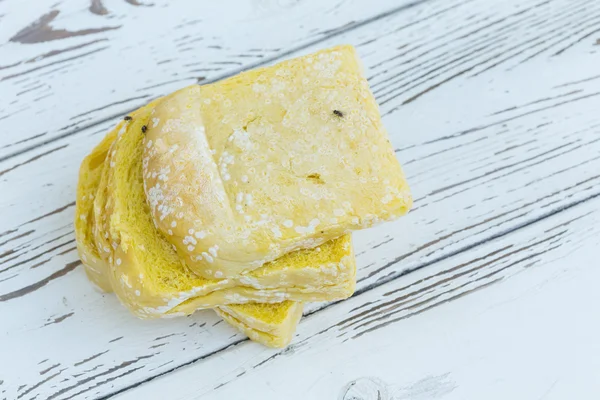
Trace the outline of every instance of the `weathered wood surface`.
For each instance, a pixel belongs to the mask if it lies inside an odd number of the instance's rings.
[[[213,80],[265,62],[299,48],[400,10],[422,0],[375,0],[367,2],[356,0],[304,0],[300,1],[254,0],[198,1],[137,0],[35,1],[35,7],[25,7],[22,0],[5,0],[0,5],[0,54],[0,123],[3,128],[0,137],[0,159],[62,136],[68,136],[100,120],[121,115],[146,103],[151,99],[171,92],[186,85]]]
[[[414,211],[402,220],[354,236],[359,266],[359,293],[364,293],[409,271],[418,269],[407,277],[431,276],[439,261],[501,236],[511,237],[523,228],[580,202],[587,202],[600,194],[600,82],[595,32],[600,26],[600,4],[586,1],[464,1],[424,2],[303,49],[303,53],[338,43],[357,44],[397,153],[403,163],[416,200]],[[0,206],[2,210],[0,240],[0,317],[4,322],[0,353],[12,362],[0,364],[0,394],[10,398],[96,398],[114,393],[185,364],[208,356],[244,339],[219,321],[208,311],[185,319],[148,322],[134,320],[113,297],[94,293],[78,266],[71,226],[77,171],[80,160],[115,122],[111,119],[0,162]],[[152,78],[161,83],[162,75]]]
[[[180,400],[197,399],[234,399],[245,393],[260,393],[260,399],[338,399],[342,400],[487,399],[595,399],[600,391],[600,343],[597,339],[600,328],[600,319],[594,311],[600,299],[597,283],[600,278],[600,202],[597,198],[431,266],[407,275],[305,318],[292,345],[283,351],[269,350],[246,342],[117,396],[119,400],[167,397]]]

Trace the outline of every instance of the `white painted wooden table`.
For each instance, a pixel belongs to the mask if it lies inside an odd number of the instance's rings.
[[[600,395],[600,57],[600,1],[594,0],[224,0],[211,2],[152,0],[0,0],[0,399],[546,399],[599,399]],[[309,306],[292,345],[280,352],[250,342],[208,311],[180,319],[144,322],[133,318],[112,295],[98,294],[87,281],[76,255],[72,225],[77,171],[81,159],[120,117],[151,99],[192,83],[218,80],[242,70],[340,43],[353,43],[361,55],[397,155],[404,166],[415,197],[415,208],[405,219],[354,235],[359,269],[357,295],[339,304]]]

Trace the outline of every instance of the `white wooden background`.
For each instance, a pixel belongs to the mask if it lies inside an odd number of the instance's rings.
[[[0,0],[0,399],[237,399],[600,399],[600,293],[596,288],[600,272],[600,2],[593,0],[224,0],[213,2],[150,0]],[[140,321],[129,315],[113,296],[100,294],[88,284],[77,258],[72,227],[77,169],[82,158],[121,116],[151,99],[192,83],[213,81],[245,69],[342,43],[353,43],[359,50],[398,157],[404,166],[415,197],[415,208],[406,218],[354,235],[359,269],[357,295],[335,305],[310,305],[291,347],[279,352],[250,342],[207,310],[183,319]]]

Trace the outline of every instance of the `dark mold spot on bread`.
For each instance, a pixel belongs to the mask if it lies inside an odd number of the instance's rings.
[[[306,176],[306,178],[314,183],[320,184],[324,184],[325,183],[321,177],[320,174],[316,173],[312,173],[312,174]]]

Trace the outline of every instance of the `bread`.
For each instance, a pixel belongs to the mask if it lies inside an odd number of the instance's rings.
[[[357,275],[350,233],[405,214],[412,204],[408,187],[380,119],[379,112],[352,47],[340,46],[269,67],[251,71],[215,84],[185,88],[139,109],[123,120],[82,163],[76,210],[76,233],[78,249],[90,279],[104,290],[112,290],[128,309],[142,319],[192,314],[196,309],[211,308],[251,338],[270,346],[283,346],[290,342],[305,301],[340,300],[352,295]]]
[[[312,248],[353,230],[367,228],[381,221],[393,219],[407,212],[412,202],[407,184],[381,121],[377,104],[362,73],[356,53],[351,46],[339,46],[265,68],[253,70],[213,84],[184,88],[158,104],[148,120],[143,163],[145,190],[156,226],[195,273],[206,278],[236,277],[294,250]]]
[[[97,147],[84,160],[81,165],[77,194],[75,226],[76,240],[78,251],[89,279],[102,290],[108,292],[112,291],[107,275],[109,268],[106,261],[102,258],[96,248],[93,238],[93,231],[99,232],[101,238],[106,239],[102,234],[103,230],[96,230],[92,202],[99,197],[94,194],[100,192],[105,193],[106,179],[100,179],[101,171],[108,171],[102,168],[110,163],[110,148],[117,135],[117,128],[107,135]],[[222,316],[226,321],[240,330],[253,340],[271,347],[283,347],[289,343],[296,326],[302,314],[303,303],[286,301],[278,304],[250,304],[223,306],[215,309],[218,315]],[[98,221],[106,219],[101,217]]]
[[[116,248],[117,243],[111,240],[109,229],[109,214],[108,209],[112,209],[112,198],[109,194],[109,187],[108,183],[111,166],[114,166],[113,157],[115,153],[115,140],[125,132],[128,126],[127,122],[122,120],[113,131],[107,135],[114,138],[106,155],[106,160],[103,164],[100,179],[94,200],[93,208],[94,222],[93,233],[98,252],[108,264],[112,249]],[[130,113],[129,118],[134,118],[139,115],[143,115],[146,109],[150,109],[156,105],[161,99],[157,99],[147,105]]]
[[[234,278],[222,279],[207,279],[197,276],[188,269],[167,240],[157,231],[147,205],[142,181],[142,127],[147,125],[153,108],[152,104],[139,110],[117,138],[110,153],[105,212],[109,222],[110,251],[109,262],[111,266],[109,277],[113,289],[122,302],[137,316],[143,318],[153,318],[168,315],[189,314],[200,308],[212,308],[219,305],[253,302],[276,303],[286,300],[303,301],[326,301],[347,298],[353,293],[355,284],[355,265],[350,236],[346,235],[324,244],[318,249],[304,250],[288,254],[266,265],[260,269]]]
[[[253,303],[241,305],[216,307],[215,310],[226,322],[235,327],[245,334],[252,340],[266,345],[270,347],[284,347],[289,344],[296,329],[297,324],[301,317],[303,308],[302,303],[288,301],[280,303],[275,307],[270,304]]]
[[[112,155],[113,143],[106,154],[106,160],[102,167],[100,178],[96,192],[93,205],[93,226],[92,230],[94,242],[101,258],[106,262],[108,262],[108,258],[111,252],[111,243],[109,239],[109,234],[108,230],[109,224],[105,210],[107,208],[108,186],[107,188],[108,180],[109,166],[112,159]],[[116,133],[116,130],[110,133]],[[116,139],[116,134],[114,136]]]
[[[106,272],[106,264],[99,253],[92,239],[95,224],[94,219],[93,206],[97,190],[100,185],[102,169],[111,145],[116,137],[117,132],[115,129],[105,137],[82,162],[79,172],[79,179],[77,189],[77,196],[75,213],[76,217],[74,222],[76,237],[76,244],[79,256],[82,261],[88,278],[103,291],[110,291],[111,289]]]

